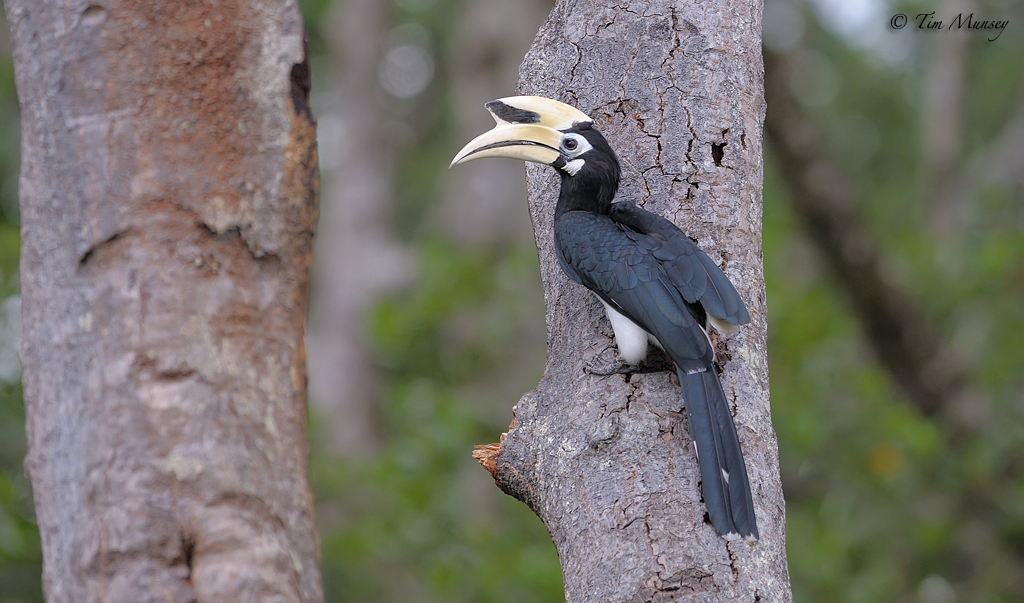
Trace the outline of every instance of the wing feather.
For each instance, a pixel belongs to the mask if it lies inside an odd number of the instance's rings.
[[[709,315],[732,324],[745,324],[749,322],[749,316],[741,297],[719,267],[677,227],[672,222],[629,203],[621,202],[613,204],[610,217],[624,228],[628,238],[635,243],[638,249],[649,250],[651,254],[660,264],[674,286],[687,302],[700,304]]]

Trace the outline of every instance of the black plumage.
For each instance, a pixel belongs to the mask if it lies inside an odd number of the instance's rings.
[[[750,322],[747,311],[735,288],[714,262],[671,222],[628,202],[612,203],[619,181],[619,163],[603,136],[591,126],[572,130],[584,136],[594,148],[580,156],[586,163],[574,176],[559,170],[563,180],[555,212],[554,233],[558,258],[565,272],[657,339],[677,368],[687,415],[698,453],[704,498],[713,524],[719,533],[758,537],[749,483],[740,445],[726,398],[713,364],[714,351],[705,332],[707,314],[736,325]]]
[[[569,277],[593,291],[606,305],[623,359],[635,363],[645,355],[649,333],[675,363],[683,395],[683,401],[698,455],[704,499],[713,527],[721,534],[737,534],[750,538],[758,537],[750,486],[733,418],[714,365],[714,351],[707,334],[709,318],[736,326],[750,321],[741,297],[717,265],[672,223],[629,202],[613,202],[621,176],[617,156],[587,116],[564,104],[538,97],[515,97],[487,104],[499,126],[465,146],[452,165],[480,155],[513,157],[550,164],[562,176],[554,223],[554,237],[558,260]]]

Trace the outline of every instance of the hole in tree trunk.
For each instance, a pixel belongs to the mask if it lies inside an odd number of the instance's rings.
[[[712,150],[712,157],[716,166],[722,167],[722,160],[724,156],[724,148],[727,143],[717,144],[711,144]]]

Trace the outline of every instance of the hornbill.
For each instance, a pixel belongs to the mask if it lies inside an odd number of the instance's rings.
[[[519,96],[490,101],[485,106],[497,123],[496,127],[472,140],[456,156],[450,166],[485,157],[507,157],[551,165],[562,179],[554,216],[554,239],[559,263],[569,277],[594,292],[606,309],[621,359],[631,366],[645,360],[649,342],[660,346],[675,363],[701,473],[704,499],[712,525],[722,535],[737,534],[752,540],[758,537],[751,492],[739,440],[725,395],[714,367],[714,349],[707,331],[709,324],[724,333],[734,333],[750,319],[741,297],[719,267],[671,222],[630,202],[613,202],[621,177],[617,157],[588,115],[569,105],[543,97]]]

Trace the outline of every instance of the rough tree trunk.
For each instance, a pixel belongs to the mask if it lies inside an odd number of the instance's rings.
[[[303,334],[308,266],[317,208],[316,150],[300,15],[295,4],[278,0],[183,2],[6,0],[23,118],[21,197],[22,215],[23,358],[29,452],[26,465],[33,489],[44,554],[44,587],[50,603],[173,601],[318,601],[322,599],[309,479]]]
[[[674,373],[597,377],[584,372],[584,363],[613,353],[612,332],[599,302],[559,271],[552,243],[553,214],[559,180],[548,167],[529,166],[530,209],[535,228],[547,308],[549,359],[542,382],[517,403],[513,424],[500,445],[478,453],[505,491],[528,504],[543,519],[559,551],[568,601],[787,601],[791,599],[784,544],[784,511],[776,438],[770,422],[766,350],[766,311],[761,248],[763,75],[760,47],[761,3],[736,0],[697,4],[662,0],[607,3],[559,0],[522,65],[520,93],[542,95],[570,102],[592,116],[621,158],[624,174],[618,199],[630,199],[676,222],[722,267],[745,299],[752,319],[737,335],[717,343],[726,395],[731,402],[752,485],[761,541],[723,540],[705,520],[697,463]]]

